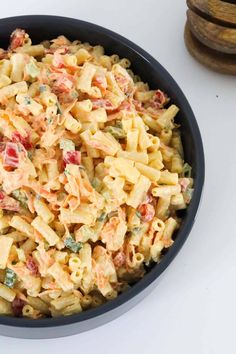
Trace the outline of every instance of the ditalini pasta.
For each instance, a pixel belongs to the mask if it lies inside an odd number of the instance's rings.
[[[192,169],[184,160],[180,131],[174,120],[179,110],[174,104],[170,105],[167,95],[159,90],[150,89],[131,70],[129,60],[116,55],[106,56],[102,47],[69,40],[63,36],[33,46],[25,30],[17,29],[11,35],[9,49],[1,51],[0,70],[0,314],[7,315],[23,316],[35,319],[46,316],[70,315],[101,304],[114,298],[145,275],[147,267],[162,260],[163,250],[173,245],[175,233],[181,223],[180,210],[185,209],[191,200],[193,189]]]

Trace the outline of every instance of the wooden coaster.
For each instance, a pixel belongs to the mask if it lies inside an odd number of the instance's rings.
[[[224,27],[208,21],[191,10],[187,11],[188,24],[191,31],[197,39],[205,45],[215,50],[226,53],[231,54],[236,54],[236,29]]]
[[[186,23],[184,37],[186,46],[191,55],[204,65],[213,70],[221,73],[228,74],[236,75],[236,55],[232,54],[226,54],[218,52],[204,45],[197,39],[194,36],[191,32],[188,23]]]
[[[187,0],[187,4],[189,8],[190,8],[195,12],[199,13],[201,17],[202,16],[219,23],[218,24],[231,26],[236,28],[236,5],[224,1],[216,0]]]

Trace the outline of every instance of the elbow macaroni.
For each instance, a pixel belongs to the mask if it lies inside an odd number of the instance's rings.
[[[191,167],[185,163],[180,131],[174,120],[179,110],[174,104],[167,106],[169,100],[161,90],[150,90],[130,68],[130,60],[117,55],[105,56],[103,47],[77,41],[71,42],[63,36],[34,46],[24,30],[17,29],[12,35],[7,59],[3,59],[0,64],[0,132],[4,136],[0,152],[0,315],[14,315],[15,304],[22,303],[22,315],[32,319],[48,316],[70,315],[94,307],[114,298],[145,274],[145,266],[162,261],[163,249],[172,246],[175,232],[182,222],[177,211],[187,208],[193,192],[193,180],[191,176]]]

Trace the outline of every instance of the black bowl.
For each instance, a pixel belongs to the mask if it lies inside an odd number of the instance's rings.
[[[191,203],[184,216],[184,220],[173,245],[166,253],[160,263],[153,266],[143,279],[134,285],[130,289],[113,300],[104,304],[97,308],[91,309],[84,312],[66,317],[32,320],[24,318],[19,318],[0,316],[0,334],[8,336],[27,338],[47,338],[71,335],[91,329],[107,322],[121,315],[141,300],[157,283],[159,277],[175,257],[185,242],[194,223],[201,196],[204,180],[204,154],[200,132],[192,110],[182,91],[172,77],[158,62],[141,48],[118,34],[96,25],[75,19],[55,16],[33,15],[7,18],[0,20],[0,47],[8,47],[10,33],[16,28],[23,28],[28,32],[34,43],[47,39],[52,39],[62,34],[73,40],[78,39],[85,42],[89,42],[94,45],[99,44],[105,47],[107,55],[116,53],[131,60],[133,71],[141,77],[143,81],[148,82],[151,88],[159,88],[167,92],[173,102],[181,108],[178,117],[178,121],[181,125],[182,136],[186,161],[193,167],[193,174],[195,181],[195,189]]]

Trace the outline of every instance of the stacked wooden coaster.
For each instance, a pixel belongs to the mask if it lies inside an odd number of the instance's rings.
[[[188,9],[187,12],[187,20],[185,28],[185,43],[188,50],[191,54],[194,57],[200,62],[213,70],[223,73],[236,75],[236,0],[223,1],[217,0],[187,0]]]

